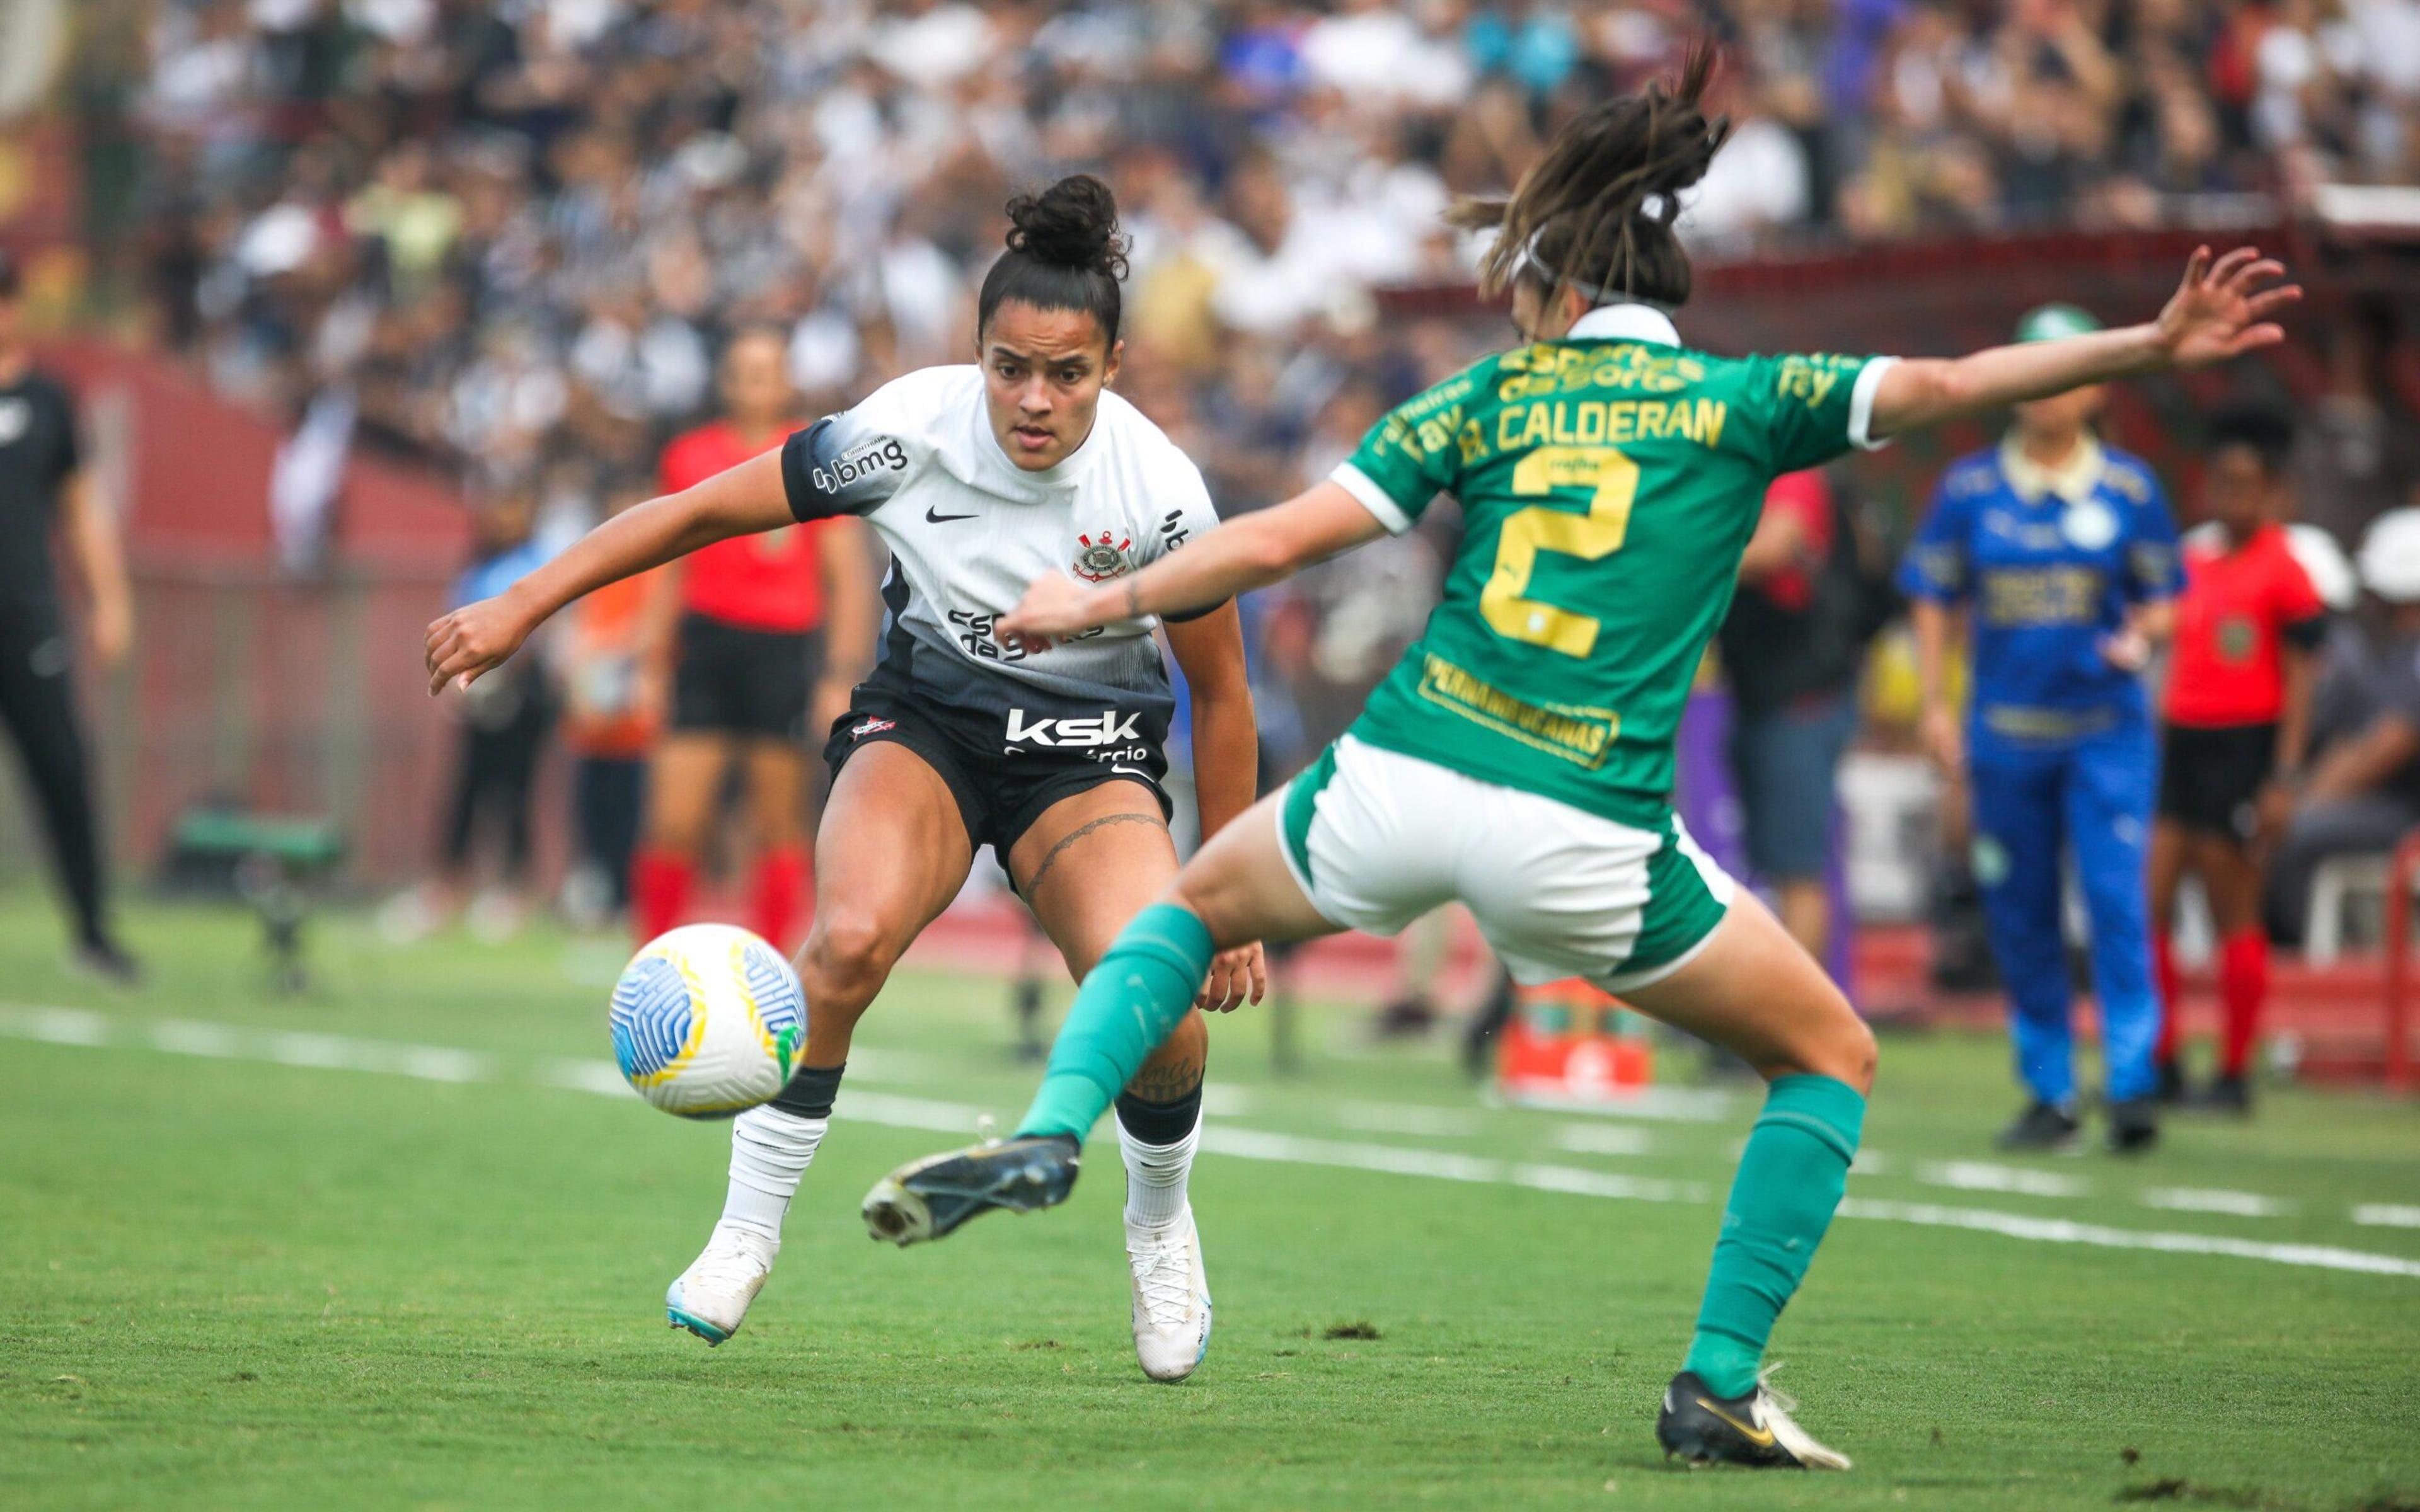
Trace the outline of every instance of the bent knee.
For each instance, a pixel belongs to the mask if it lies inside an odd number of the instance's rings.
[[[801,975],[809,990],[810,1002],[819,1009],[825,1005],[816,1001],[815,986],[822,985],[826,998],[845,999],[861,991],[870,997],[895,963],[901,948],[880,920],[870,915],[841,909],[818,914],[806,949]]]
[[[1844,1003],[1838,1011],[1792,1041],[1787,1059],[1786,1072],[1809,1073],[1826,1076],[1844,1082],[1863,1094],[1870,1091],[1878,1063],[1878,1046],[1872,1030]]]

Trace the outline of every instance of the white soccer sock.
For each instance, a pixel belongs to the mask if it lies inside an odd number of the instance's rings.
[[[828,1128],[829,1118],[807,1119],[766,1105],[750,1109],[734,1120],[726,1204],[719,1226],[752,1231],[778,1245],[785,1212]]]
[[[1147,1145],[1133,1137],[1121,1119],[1116,1119],[1119,1145],[1127,1179],[1125,1217],[1129,1226],[1158,1227],[1172,1223],[1185,1212],[1187,1203],[1187,1181],[1202,1126],[1199,1114],[1190,1132],[1171,1145]]]

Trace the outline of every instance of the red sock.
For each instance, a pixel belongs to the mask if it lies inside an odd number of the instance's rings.
[[[752,928],[787,956],[797,945],[795,935],[810,879],[808,857],[804,847],[789,846],[768,851],[760,857],[755,870],[752,900]]]
[[[2166,933],[2154,929],[2151,941],[2154,986],[2161,1011],[2160,1032],[2154,1047],[2154,1061],[2162,1065],[2172,1064],[2176,1058],[2180,1034],[2181,995],[2170,940]]]
[[[654,847],[644,847],[634,855],[631,878],[633,931],[642,946],[677,925],[686,911],[695,873],[694,864],[687,858]]]
[[[2234,1077],[2245,1073],[2258,1029],[2258,1022],[2268,988],[2268,943],[2261,929],[2255,925],[2226,937],[2223,946],[2221,984],[2225,1013],[2221,1063],[2224,1073]]]

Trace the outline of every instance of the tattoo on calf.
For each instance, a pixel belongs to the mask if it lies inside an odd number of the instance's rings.
[[[1046,854],[1023,887],[1024,895],[1030,899],[1038,895],[1042,884],[1061,858],[1079,841],[1104,827],[1121,824],[1140,824],[1165,832],[1167,825],[1158,816],[1138,812],[1121,812],[1102,816],[1085,823],[1060,839]]]
[[[1125,1088],[1133,1097],[1151,1103],[1173,1103],[1189,1095],[1202,1084],[1205,1072],[1204,1063],[1199,1058],[1187,1056],[1164,1067],[1145,1066]]]

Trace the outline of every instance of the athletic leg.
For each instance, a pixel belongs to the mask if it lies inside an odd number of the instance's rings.
[[[1042,1087],[1017,1132],[1022,1135],[1063,1136],[1080,1143],[1107,1106],[1190,1010],[1214,953],[1254,940],[1277,944],[1337,932],[1311,904],[1289,869],[1279,836],[1279,818],[1290,789],[1266,797],[1211,839],[1181,871],[1163,901],[1138,914],[1086,980],[1053,1048]]]
[[[1118,1143],[1126,1179],[1125,1227],[1131,1287],[1131,1322],[1143,1370],[1155,1380],[1176,1381],[1189,1376],[1206,1352],[1213,1313],[1198,1230],[1188,1197],[1189,1174],[1198,1144],[1208,1034],[1200,1011],[1187,1011],[1118,1095],[1115,1104]],[[1141,905],[1164,892],[1178,870],[1173,843],[1155,797],[1138,783],[1116,779],[1073,795],[1050,806],[1010,848],[1007,867],[1045,932],[1079,982],[1094,967]]]
[[[1007,866],[1045,933],[1058,949],[1071,975],[1081,983],[1147,902],[1164,894],[1179,870],[1171,839],[1156,800],[1138,783],[1114,780],[1071,795],[1048,809],[1012,847]],[[1182,1121],[1187,1139],[1196,1119],[1206,1060],[1207,1030],[1199,1011],[1187,1010],[1138,1069],[1116,1101],[1123,1131],[1140,1119],[1158,1127]],[[1184,1205],[1181,1181],[1173,1198],[1174,1208]]]
[[[1857,1148],[1876,1062],[1874,1038],[1837,986],[1757,898],[1742,889],[1704,948],[1668,978],[1624,995],[1633,1007],[1734,1052],[1769,1080],[1766,1102],[1743,1152],[1726,1207],[1693,1341],[1683,1367],[1722,1401],[1754,1394],[1762,1350],[1777,1318],[1802,1280],[1844,1191],[1846,1172]]]
[[[97,818],[89,783],[86,753],[78,724],[63,634],[0,643],[0,716],[17,745],[81,948],[116,954],[102,906],[103,879]]]
[[[972,849],[956,799],[939,772],[905,746],[883,741],[853,753],[836,779],[818,839],[818,866],[830,886],[799,964],[810,1030],[800,1067],[780,1096],[735,1119],[726,1206],[706,1250],[667,1293],[673,1321],[717,1344],[735,1332],[771,1265],[787,1209],[826,1133],[855,1026],[908,945],[956,896],[971,864]]]
[[[696,865],[712,816],[717,791],[731,749],[728,738],[706,732],[670,733],[659,745],[651,760],[646,783],[646,816],[641,843],[633,857],[631,876],[633,934],[643,944],[680,923],[694,883]]]
[[[1078,1147],[1101,1116],[1193,1008],[1215,952],[1257,939],[1271,944],[1332,933],[1338,928],[1313,908],[1290,870],[1279,837],[1279,819],[1296,785],[1265,798],[1219,831],[1183,867],[1170,890],[1125,926],[1085,979],[1048,1058],[1042,1087],[1014,1137],[1003,1145],[946,1152],[901,1167],[871,1190],[863,1207],[870,1232],[904,1245],[943,1236],[977,1213],[998,1208],[1024,1211],[1057,1205],[1073,1187]]]
[[[2220,940],[2220,980],[2223,1014],[2218,1082],[2213,1088],[2212,1103],[2232,1112],[2248,1110],[2247,1078],[2268,988],[2270,946],[2259,915],[2262,874],[2252,850],[2230,838],[2211,835],[2200,841],[2201,871],[2210,895],[2214,925]]]
[[[796,949],[796,931],[806,902],[810,874],[803,817],[807,782],[805,755],[796,745],[783,740],[757,739],[748,743],[744,759],[752,832],[757,847],[751,894],[751,928],[787,954]]]

